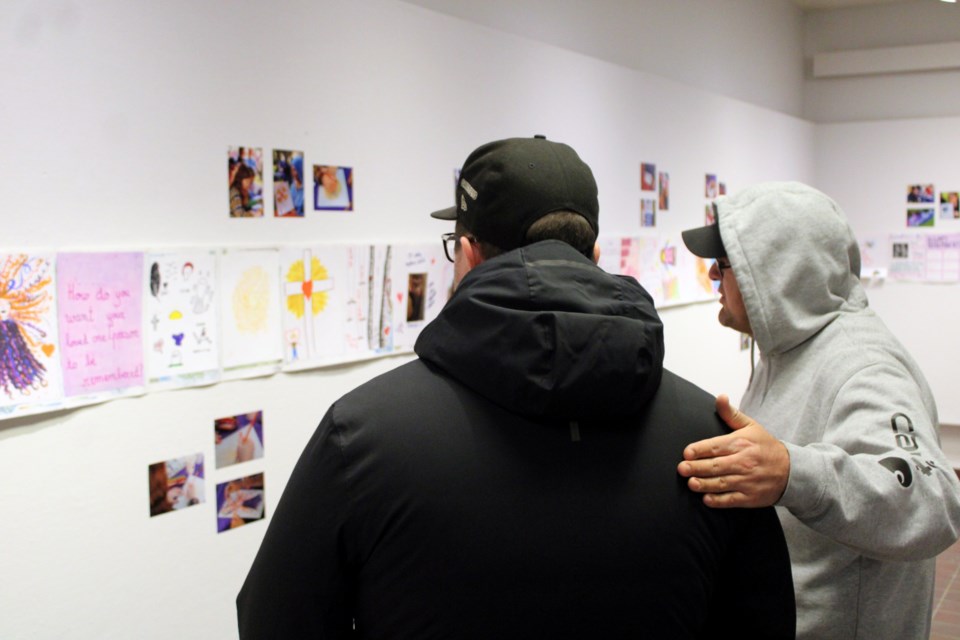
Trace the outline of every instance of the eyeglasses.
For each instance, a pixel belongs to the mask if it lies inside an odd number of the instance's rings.
[[[728,259],[722,263],[720,258],[715,261],[721,280],[722,279],[724,271],[731,268],[731,265]]]
[[[445,255],[450,262],[455,262],[455,253],[460,237],[466,237],[470,243],[475,243],[479,241],[475,238],[466,234],[448,233],[444,233],[441,237]]]

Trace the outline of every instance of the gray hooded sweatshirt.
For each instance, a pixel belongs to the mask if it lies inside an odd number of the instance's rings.
[[[791,555],[797,602],[797,638],[895,640],[929,638],[936,555],[957,540],[960,529],[960,484],[939,444],[938,419],[933,396],[916,363],[870,308],[859,279],[860,257],[857,242],[839,206],[825,195],[799,183],[767,183],[717,201],[719,230],[740,290],[761,359],[739,408],[784,442],[791,456],[788,487],[777,505]]]

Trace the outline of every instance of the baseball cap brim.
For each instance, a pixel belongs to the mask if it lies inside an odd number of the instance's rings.
[[[458,214],[456,207],[452,206],[447,208],[432,212],[430,216],[437,219],[446,220],[457,220]]]
[[[713,259],[725,257],[726,253],[719,230],[719,226],[715,222],[714,224],[687,230],[682,232],[682,239],[687,248],[695,255],[700,257]]]

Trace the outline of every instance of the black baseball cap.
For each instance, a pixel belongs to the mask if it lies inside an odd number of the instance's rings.
[[[445,220],[457,220],[480,240],[507,251],[523,246],[526,234],[531,225],[547,214],[562,210],[577,213],[586,219],[594,231],[598,232],[599,207],[597,186],[591,170],[569,145],[548,140],[540,135],[530,138],[513,138],[487,143],[471,153],[463,164],[455,194],[455,206],[431,213],[432,217]]]
[[[714,209],[714,216],[715,222],[709,225],[683,231],[681,235],[684,243],[691,252],[699,257],[715,259],[726,257],[726,252],[719,229],[718,223],[719,217],[716,205],[711,203]]]

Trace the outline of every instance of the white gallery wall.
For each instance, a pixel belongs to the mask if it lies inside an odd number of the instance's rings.
[[[933,183],[939,191],[960,191],[960,117],[953,117],[819,125],[816,130],[815,185],[834,197],[846,213],[858,235],[905,232],[906,193],[908,184]],[[888,282],[867,288],[870,303],[919,363],[933,389],[942,423],[960,427],[960,395],[957,391],[960,349],[960,285]],[[945,427],[946,446],[955,463],[960,459],[956,428]],[[960,222],[940,220],[938,215],[937,227],[923,232],[960,232]]]
[[[733,43],[743,27],[784,36],[754,42],[751,56],[800,65],[800,13],[785,0],[758,12],[759,0],[732,1],[721,20],[662,21],[659,30],[717,45],[717,63],[729,77],[722,90],[694,77],[693,52],[673,51],[689,76],[671,79],[563,46],[393,0],[254,2],[13,0],[0,4],[0,190],[4,207],[0,250],[103,250],[206,246],[273,246],[305,242],[434,241],[450,228],[425,215],[451,200],[453,171],[473,148],[492,139],[539,134],[570,143],[594,169],[600,189],[601,234],[639,233],[639,163],[652,162],[671,175],[671,209],[658,216],[658,229],[671,232],[702,223],[705,173],[716,173],[731,191],[761,180],[802,179],[834,192],[847,209],[860,209],[854,184],[842,180],[855,154],[827,159],[832,140],[854,135],[853,130],[824,128],[797,118],[800,75],[792,66],[772,93],[745,95],[754,73]],[[402,355],[361,364],[150,394],[70,411],[0,422],[0,638],[97,638],[236,637],[234,599],[267,525],[261,521],[217,535],[214,484],[263,470],[268,521],[300,451],[329,404],[352,387],[409,359]],[[353,166],[356,209],[350,213],[312,212],[308,195],[306,219],[230,220],[227,215],[226,154],[228,145],[303,150],[306,163]],[[739,399],[749,375],[749,360],[736,334],[717,326],[715,303],[664,310],[668,367],[710,391]],[[197,452],[206,455],[206,504],[148,518],[147,464]],[[213,419],[263,409],[265,458],[225,469],[213,469]],[[668,11],[660,0],[640,3],[653,13]]]

